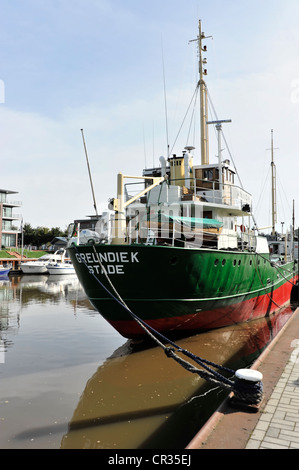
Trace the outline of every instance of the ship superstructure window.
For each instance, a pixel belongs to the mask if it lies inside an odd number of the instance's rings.
[[[213,181],[213,169],[207,169],[203,171],[203,178],[209,180],[209,181]]]

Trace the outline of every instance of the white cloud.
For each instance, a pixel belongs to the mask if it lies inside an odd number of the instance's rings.
[[[148,166],[158,163],[159,156],[166,153],[166,138],[161,49],[161,36],[163,36],[166,74],[169,135],[171,148],[195,87],[196,47],[188,44],[188,40],[196,37],[198,4],[207,34],[214,34],[214,40],[208,43],[208,84],[219,119],[233,119],[224,129],[245,188],[258,200],[269,160],[270,134],[272,127],[275,133],[275,146],[280,148],[276,156],[279,175],[287,187],[289,202],[297,196],[297,143],[299,112],[299,66],[297,61],[299,40],[296,24],[297,8],[292,0],[282,4],[273,0],[271,12],[267,6],[271,3],[250,2],[248,18],[237,2],[192,2],[192,6],[171,10],[168,16],[157,16],[161,2],[130,2],[121,7],[119,2],[90,2],[94,9],[88,9],[82,1],[78,0],[69,21],[65,15],[70,6],[63,1],[55,3],[61,14],[55,26],[57,37],[66,39],[59,43],[49,41],[55,39],[51,27],[57,15],[52,3],[46,2],[43,8],[39,2],[32,2],[47,27],[45,34],[37,22],[40,16],[31,17],[31,34],[24,22],[18,21],[19,34],[13,42],[9,43],[11,20],[17,15],[12,6],[1,34],[5,34],[3,64],[6,100],[0,107],[1,186],[19,192],[25,221],[35,225],[64,226],[73,219],[94,212],[80,128],[84,130],[98,204],[105,210],[108,198],[116,194],[116,172],[140,174],[146,162]],[[182,138],[178,140],[173,152],[180,153],[186,143],[187,127]],[[29,48],[29,37],[33,39],[36,31],[41,44]],[[46,5],[49,9],[49,22],[44,14]],[[211,160],[216,153],[214,143],[211,149]],[[99,7],[101,16],[91,16]],[[69,35],[62,29],[67,22]],[[22,81],[22,66],[27,63]],[[95,29],[98,20],[103,28]],[[192,18],[185,20],[192,9]],[[22,37],[26,39],[24,48],[21,43]],[[50,56],[44,56],[47,46]],[[257,14],[256,26],[252,21]],[[254,10],[257,3],[260,11]],[[219,16],[214,14],[219,7]]]

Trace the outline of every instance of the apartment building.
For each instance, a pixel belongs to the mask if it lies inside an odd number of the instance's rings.
[[[13,213],[14,208],[22,206],[21,202],[15,201],[10,200],[11,195],[18,194],[17,192],[3,189],[0,189],[0,250],[2,246],[7,248],[12,247],[18,247],[18,236],[20,233],[19,227],[21,218],[21,215]]]

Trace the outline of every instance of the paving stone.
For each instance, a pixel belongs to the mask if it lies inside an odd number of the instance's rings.
[[[285,449],[290,448],[295,449],[299,449],[299,365],[290,361],[286,366],[284,371],[281,376],[269,399],[264,411],[261,415],[259,421],[246,445],[246,449]]]

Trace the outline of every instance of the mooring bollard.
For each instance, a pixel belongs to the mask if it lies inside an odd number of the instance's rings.
[[[263,378],[263,374],[261,372],[251,369],[238,369],[235,374],[238,379],[247,381],[252,382],[261,382]]]
[[[255,370],[249,369],[238,369],[235,374],[235,384],[234,395],[232,398],[231,403],[235,406],[243,406],[250,407],[254,406],[256,408],[261,403],[263,396],[263,386],[262,382],[263,376],[261,372]]]

